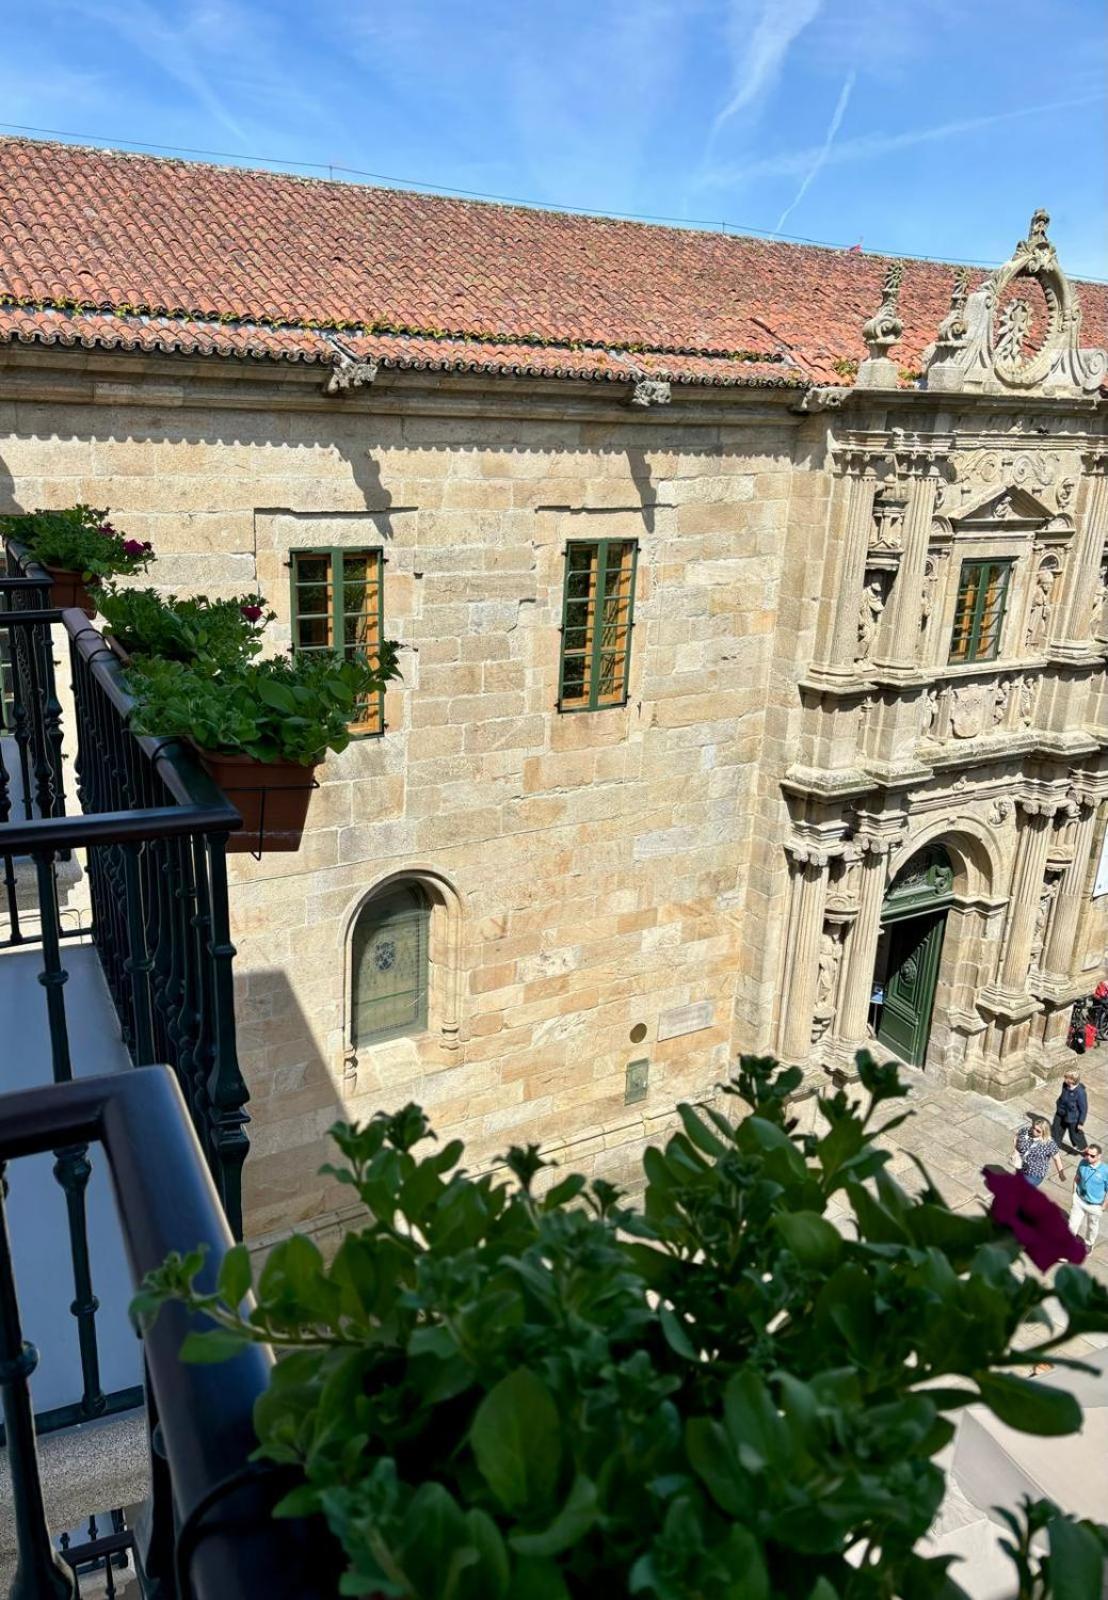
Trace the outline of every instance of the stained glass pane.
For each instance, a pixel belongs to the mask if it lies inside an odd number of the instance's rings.
[[[425,1028],[427,1011],[429,905],[422,891],[416,886],[404,886],[370,901],[360,913],[354,929],[352,959],[352,1041],[355,1047]]]

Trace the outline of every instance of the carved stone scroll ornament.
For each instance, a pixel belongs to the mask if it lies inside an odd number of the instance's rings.
[[[1005,798],[996,798],[991,804],[988,814],[988,821],[995,827],[1002,826],[1012,814],[1013,809],[1012,802]]]
[[[945,390],[1032,391],[1071,395],[1095,393],[1108,371],[1108,352],[1079,348],[1080,312],[1074,291],[1059,265],[1055,250],[1047,235],[1049,215],[1040,209],[1033,214],[1027,237],[1018,244],[1011,258],[958,306],[958,284],[938,341],[925,357],[926,387]],[[1035,342],[1035,317],[1030,300],[1023,293],[1006,294],[1013,285],[1041,295],[1042,337]],[[965,335],[960,334],[959,321],[965,320]]]

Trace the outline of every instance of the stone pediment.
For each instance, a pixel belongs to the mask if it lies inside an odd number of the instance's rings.
[[[1009,487],[997,492],[994,488],[961,506],[954,515],[957,521],[1000,523],[1007,521],[1040,523],[1053,517],[1054,511],[1026,490],[1018,487]]]
[[[1010,448],[984,449],[952,457],[948,469],[949,476],[940,489],[938,509],[943,516],[960,521],[972,516],[977,521],[992,515],[997,520],[1042,520],[1071,513],[1081,470],[1079,455],[1069,450]]]

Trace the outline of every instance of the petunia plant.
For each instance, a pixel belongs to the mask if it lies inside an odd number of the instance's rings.
[[[859,1056],[861,1099],[843,1089],[820,1097],[821,1130],[804,1134],[789,1110],[802,1073],[746,1057],[723,1090],[735,1112],[680,1106],[681,1131],[645,1156],[641,1205],[602,1180],[550,1172],[534,1146],[509,1151],[499,1174],[467,1174],[457,1140],[436,1151],[418,1106],[331,1130],[343,1162],[333,1172],[366,1209],[329,1264],[309,1240],[295,1235],[271,1251],[255,1282],[245,1246],[230,1250],[216,1272],[200,1252],[170,1259],[146,1280],[133,1309],[145,1320],[168,1301],[182,1301],[198,1319],[182,1350],[186,1360],[220,1360],[263,1340],[283,1355],[255,1412],[259,1459],[301,1475],[277,1514],[324,1517],[346,1563],[341,1594],[402,1600],[582,1600],[631,1594],[666,1600],[954,1600],[963,1594],[950,1558],[919,1553],[946,1489],[939,1457],[964,1406],[980,1402],[1010,1426],[1044,1436],[1076,1433],[1082,1411],[1068,1391],[1034,1382],[1014,1371],[1074,1334],[1108,1330],[1108,1292],[1077,1265],[1062,1265],[1052,1285],[1020,1267],[1022,1220],[952,1212],[926,1174],[920,1193],[905,1192],[875,1141],[904,1118],[884,1109],[905,1093],[894,1069]],[[1012,1512],[1010,1547],[1027,1596],[1097,1600],[1108,1531],[1043,1503]],[[1040,1324],[1052,1291],[1067,1321],[1030,1352],[1013,1345],[1021,1329]],[[846,1202],[852,1224],[838,1228],[827,1215],[832,1201]]]
[[[210,599],[205,595],[182,597],[147,588],[105,586],[98,595],[98,608],[110,632],[129,653],[156,656],[166,660],[200,664],[208,673],[248,661],[260,653],[265,625],[276,617],[261,596],[254,593],[226,599]]]
[[[0,534],[25,546],[34,560],[51,569],[76,573],[87,583],[118,575],[133,575],[144,571],[154,557],[150,541],[128,538],[109,521],[107,511],[79,504],[62,510],[42,510],[0,518]]]

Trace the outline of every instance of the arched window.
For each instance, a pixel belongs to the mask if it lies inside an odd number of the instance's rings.
[[[355,1048],[402,1035],[422,1032],[427,1026],[427,1002],[429,983],[430,901],[420,886],[404,882],[369,900],[357,915],[352,938],[352,991],[351,1042]]]

